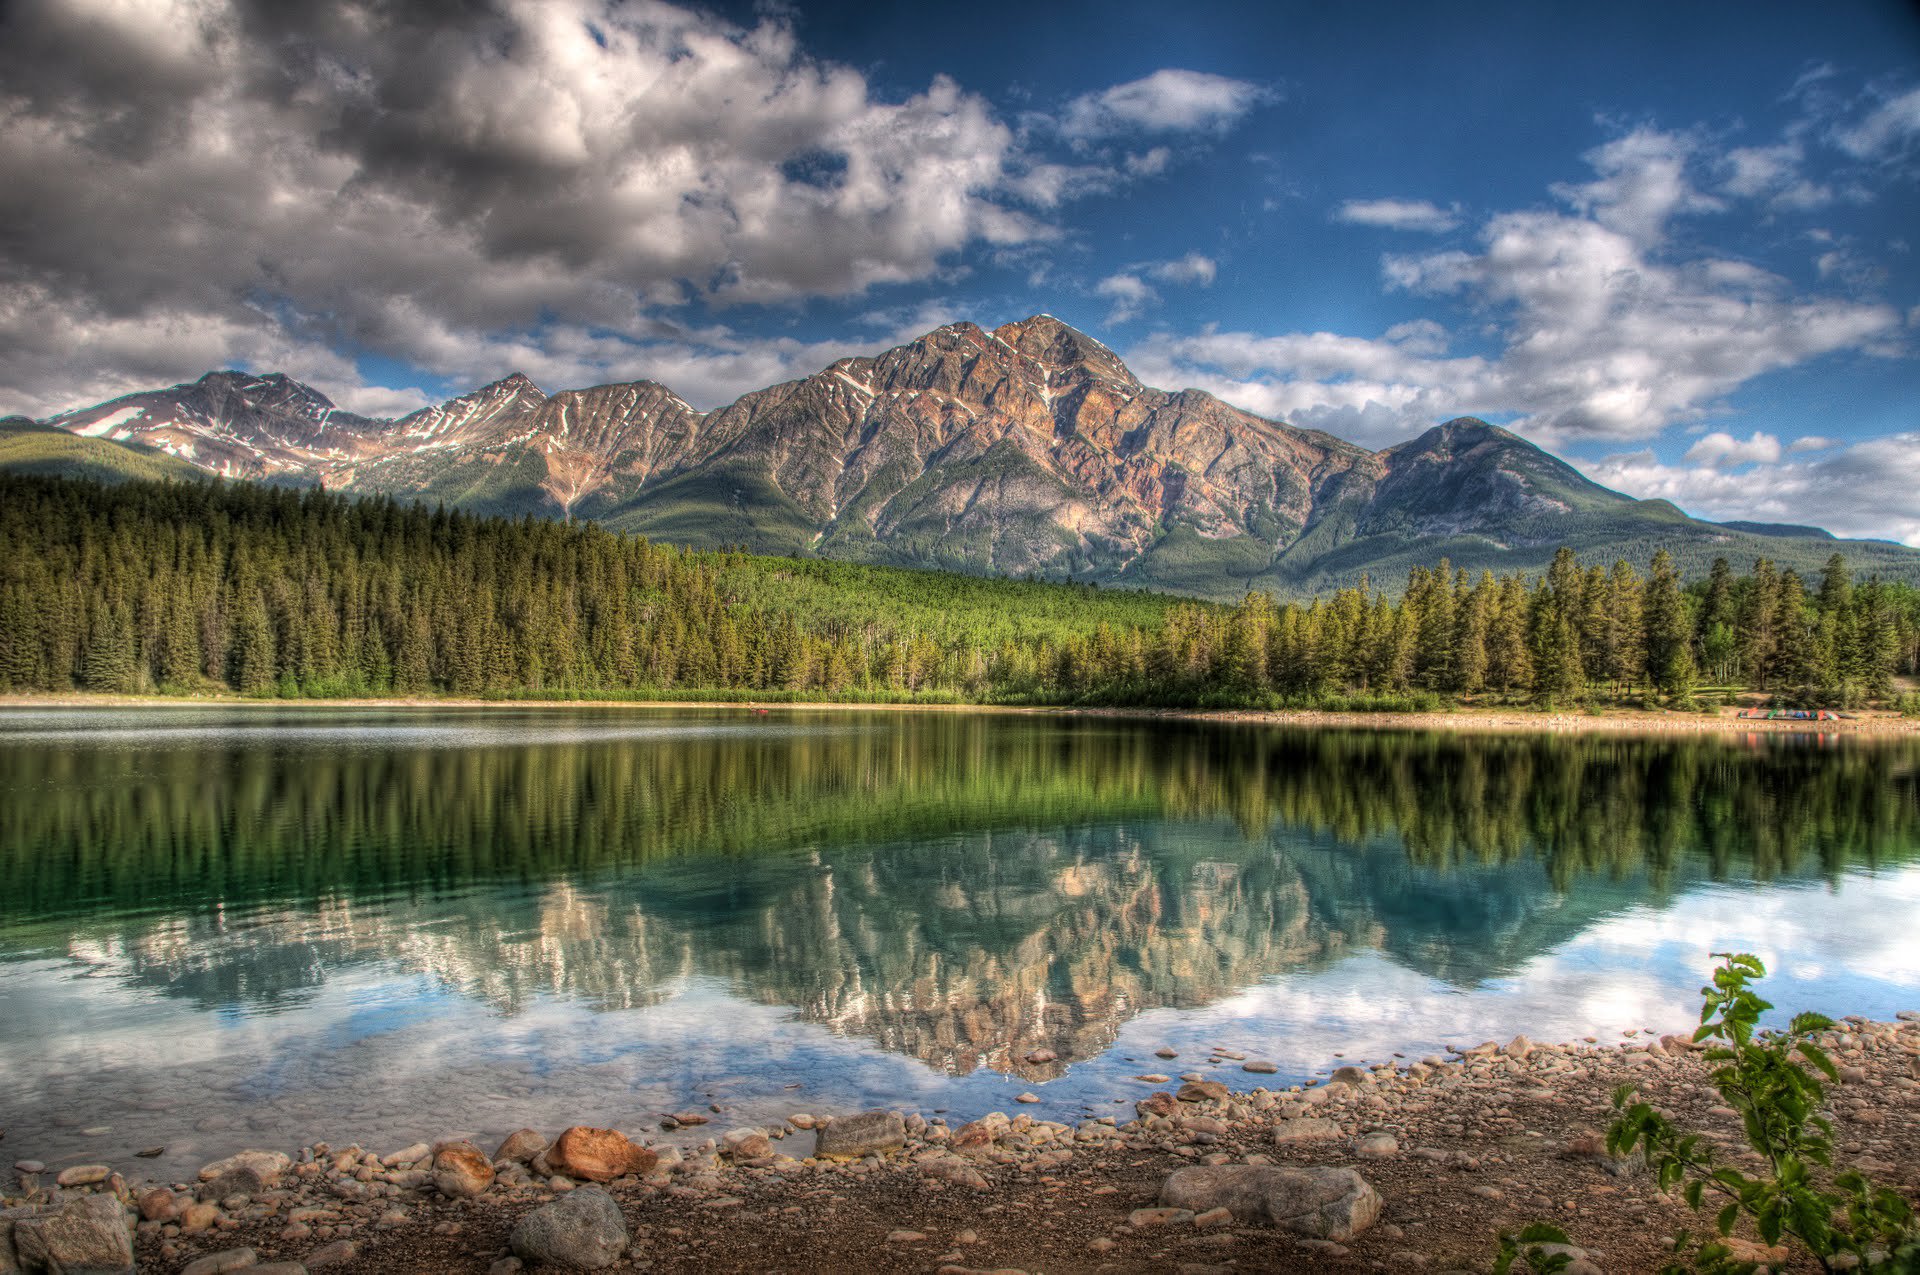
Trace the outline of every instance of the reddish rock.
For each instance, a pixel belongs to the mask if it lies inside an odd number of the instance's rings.
[[[657,1153],[634,1143],[623,1134],[613,1130],[583,1126],[566,1129],[545,1153],[545,1159],[556,1173],[574,1179],[605,1183],[623,1176],[648,1173],[658,1161]]]
[[[484,1193],[494,1182],[495,1172],[491,1161],[470,1142],[458,1142],[443,1145],[436,1150],[432,1166],[432,1179],[436,1188],[449,1197],[470,1198]]]

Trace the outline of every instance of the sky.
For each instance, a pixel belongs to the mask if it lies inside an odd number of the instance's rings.
[[[1506,424],[1614,488],[1712,517],[1810,523],[1920,545],[1920,7],[1912,3],[1320,4],[675,4],[544,0],[11,0],[0,6],[0,411],[42,416],[225,367],[286,372],[365,414],[396,415],[520,370],[552,390],[650,377],[703,408],[963,319],[991,327],[1044,310],[1102,339],[1150,385],[1204,388],[1248,410],[1381,448],[1463,413]]]

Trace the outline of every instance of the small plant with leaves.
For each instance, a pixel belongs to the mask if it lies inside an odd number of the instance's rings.
[[[1920,1273],[1920,1244],[1911,1207],[1895,1190],[1875,1186],[1857,1170],[1833,1170],[1832,1123],[1821,1113],[1827,1093],[1821,1079],[1837,1080],[1837,1069],[1815,1039],[1837,1025],[1817,1012],[1796,1015],[1784,1031],[1759,1030],[1759,1018],[1772,1007],[1751,986],[1766,975],[1764,964],[1751,954],[1715,953],[1721,962],[1707,988],[1695,1042],[1710,1042],[1703,1058],[1715,1065],[1710,1078],[1727,1106],[1739,1115],[1748,1144],[1761,1161],[1751,1174],[1723,1161],[1702,1135],[1681,1131],[1627,1084],[1613,1095],[1619,1117],[1607,1133],[1608,1151],[1621,1156],[1639,1149],[1663,1190],[1677,1191],[1696,1211],[1716,1204],[1713,1235],[1680,1235],[1669,1271],[1697,1270],[1716,1274],[1752,1271],[1759,1261],[1750,1246],[1731,1239],[1737,1223],[1746,1218],[1766,1246],[1797,1241],[1824,1269]]]

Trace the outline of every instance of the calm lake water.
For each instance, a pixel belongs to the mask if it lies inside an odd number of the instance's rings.
[[[887,1104],[970,1117],[1034,1091],[1044,1117],[1115,1113],[1147,1089],[1136,1074],[1200,1069],[1239,1085],[1296,1081],[1339,1064],[1527,1034],[1551,1040],[1690,1027],[1710,951],[1755,950],[1778,972],[1767,986],[1780,1007],[1884,1016],[1920,1005],[1920,744],[1797,736],[1650,739],[1284,730],[1246,725],[976,714],[525,709],[157,709],[0,712],[0,1159],[125,1160],[135,1148],[167,1146],[154,1170],[173,1175],[245,1144],[290,1149],[315,1137],[389,1150],[419,1138],[584,1122],[650,1130],[660,1113],[718,1104],[717,1127]],[[1214,1045],[1277,1064],[1273,1079],[1205,1063]]]

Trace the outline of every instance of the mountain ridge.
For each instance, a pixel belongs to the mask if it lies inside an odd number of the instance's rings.
[[[702,413],[660,382],[639,380],[547,393],[521,372],[396,419],[361,417],[280,373],[211,372],[194,382],[132,394],[41,421],[89,439],[141,445],[215,474],[446,503],[480,513],[584,518],[665,541],[888,564],[1081,580],[1231,599],[1253,588],[1294,596],[1448,557],[1466,569],[1537,570],[1559,545],[1644,559],[1658,540],[1696,574],[1715,556],[1767,556],[1804,570],[1840,546],[1881,572],[1920,581],[1920,552],[1881,542],[1840,542],[1815,528],[1711,523],[1607,489],[1514,432],[1465,416],[1379,451],[1238,409],[1202,390],[1145,386],[1110,348],[1049,314],[1037,314],[990,331],[958,321],[876,355],[849,357]]]

